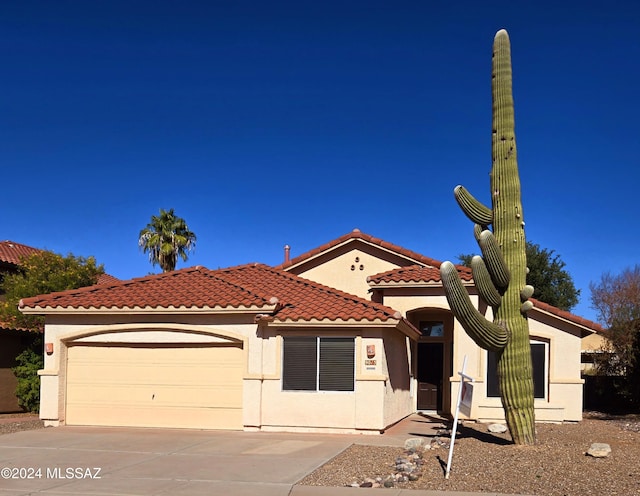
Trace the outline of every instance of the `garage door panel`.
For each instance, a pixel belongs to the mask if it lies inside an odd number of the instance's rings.
[[[115,384],[171,384],[176,382],[176,372],[178,372],[181,384],[187,384],[202,385],[204,376],[214,378],[216,384],[237,384],[238,380],[242,378],[243,374],[242,365],[234,364],[210,366],[206,364],[198,365],[173,364],[169,366],[160,364],[146,365],[130,364],[124,368],[122,362],[112,361],[114,362],[93,364],[87,363],[80,364],[74,363],[74,374],[70,379],[73,384],[85,384],[88,380],[92,384],[104,384],[108,385]]]
[[[79,418],[92,418],[91,424],[79,423],[73,423],[69,425],[92,425],[101,426],[175,428],[220,429],[242,430],[241,418],[235,409],[208,409],[183,407],[179,408],[153,407],[140,407],[136,409],[137,414],[145,418],[144,425],[132,425],[129,420],[131,411],[128,406],[114,407],[105,410],[94,405],[77,405],[75,415]]]
[[[71,346],[68,350],[66,407],[66,423],[70,425],[98,425],[201,428],[210,429],[242,429],[242,382],[244,367],[243,348],[230,346],[161,348],[134,346]]]
[[[161,386],[151,387],[147,385],[113,386],[78,385],[69,390],[67,397],[67,404],[75,405],[80,404],[102,404],[107,397],[110,405],[118,404],[144,407],[165,406],[190,406],[206,408],[227,407],[236,407],[242,400],[242,391],[240,387],[215,387]]]

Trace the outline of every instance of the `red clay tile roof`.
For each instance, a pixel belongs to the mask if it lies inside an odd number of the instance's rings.
[[[379,238],[363,233],[358,229],[354,229],[353,231],[323,245],[298,256],[277,266],[277,268],[285,270],[306,260],[314,257],[324,252],[341,245],[351,240],[361,240],[370,244],[379,246],[386,249],[397,253],[407,258],[415,260],[417,263],[439,267],[441,262],[404,248],[385,241]]]
[[[19,265],[22,258],[27,257],[42,250],[18,243],[7,240],[5,241],[0,241],[0,262],[9,263],[15,265]]]
[[[275,310],[274,321],[309,321],[316,320],[347,321],[388,321],[404,319],[393,309],[261,264],[249,264],[225,269],[211,270],[201,267],[196,267],[124,281],[108,285],[99,285],[24,299],[20,308],[30,308],[29,313],[42,313],[55,309],[107,309],[111,311],[140,308],[149,309],[250,309],[267,312]]]
[[[385,283],[439,283],[441,280],[439,269],[432,267],[424,267],[417,265],[398,268],[382,273],[371,276],[366,280],[372,285],[379,285]],[[601,332],[605,329],[599,324],[535,299],[531,298],[535,308],[546,312],[597,332]],[[457,266],[461,279],[466,282],[473,282],[471,269],[464,266]]]
[[[442,262],[390,243],[362,232],[358,228],[353,231],[323,245],[298,256],[277,266],[277,268],[286,270],[289,268],[352,240],[362,240],[368,243],[380,246],[414,260],[419,263],[410,266],[402,267],[368,277],[366,281],[374,285],[384,283],[440,283],[440,277],[439,268]],[[604,330],[600,324],[575,315],[534,299],[532,299],[535,308],[598,332]],[[463,282],[473,282],[471,269],[458,264],[458,270]]]
[[[583,326],[598,332],[604,332],[605,330],[600,324],[573,314],[567,311],[565,311],[551,305],[535,299],[534,298],[530,298],[536,308],[572,322]]]
[[[0,262],[3,262],[17,266],[21,264],[21,259],[43,251],[44,250],[7,240],[5,241],[0,241]],[[119,281],[119,279],[109,274],[104,273],[104,274],[99,275],[97,284],[104,284]]]
[[[109,284],[113,283],[118,282],[121,280],[109,274],[103,273],[98,276],[98,279],[96,284]]]
[[[432,266],[411,265],[394,269],[368,277],[366,281],[373,285],[379,285],[383,283],[440,283],[441,279],[439,268]],[[457,266],[460,276],[463,281],[469,282],[473,282],[471,271],[469,268],[462,266]]]

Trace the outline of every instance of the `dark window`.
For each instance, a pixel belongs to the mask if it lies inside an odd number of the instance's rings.
[[[534,398],[545,398],[546,380],[546,347],[545,343],[535,342],[531,342],[531,352],[533,371],[534,393]],[[496,353],[489,351],[487,354],[487,397],[500,397],[497,373],[497,357]]]
[[[545,344],[541,343],[531,343],[531,350],[533,369],[534,393],[534,398],[545,398],[545,376],[546,350]]]
[[[316,371],[317,355],[317,346],[315,338],[293,337],[283,339],[284,341],[283,390],[315,390],[317,377]]]
[[[441,321],[420,321],[420,329],[422,336],[436,337],[440,337],[444,336],[444,323]]]
[[[355,352],[354,339],[350,338],[284,337],[283,375],[283,390],[326,391],[354,391],[354,374]]]

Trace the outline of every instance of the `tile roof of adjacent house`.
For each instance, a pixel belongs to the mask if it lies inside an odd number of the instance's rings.
[[[304,321],[390,322],[405,321],[399,313],[390,308],[262,264],[250,264],[225,269],[211,270],[199,266],[105,285],[99,285],[23,299],[21,308],[28,309],[28,313],[45,313],[62,310],[145,311],[195,311],[212,312],[217,310],[262,312],[271,313],[275,321],[281,322]]]
[[[375,245],[413,260],[418,264],[431,265],[436,267],[440,266],[441,262],[413,251],[385,241],[381,239],[368,234],[363,233],[357,228],[350,232],[331,241],[325,244],[300,255],[277,266],[277,268],[284,269],[297,265],[320,254],[353,240],[361,240],[369,244]]]
[[[103,273],[98,276],[97,284],[101,285],[102,284],[109,284],[120,281],[120,279],[116,278],[116,277],[106,273]]]
[[[0,241],[0,262],[3,262],[18,266],[22,258],[27,257],[42,250],[8,240]]]
[[[0,241],[0,262],[17,266],[21,265],[21,260],[34,254],[44,251],[44,250],[7,240],[3,241]],[[104,273],[98,276],[97,284],[104,284],[119,281],[119,279],[109,274]]]

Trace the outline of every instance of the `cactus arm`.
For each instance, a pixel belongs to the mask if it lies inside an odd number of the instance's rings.
[[[493,215],[492,210],[480,202],[474,197],[463,186],[459,185],[454,190],[454,196],[460,207],[467,217],[473,222],[482,226],[488,226],[492,223]]]
[[[489,230],[485,230],[480,235],[479,244],[486,262],[487,268],[496,287],[500,290],[508,287],[511,278],[509,268],[504,258],[501,250],[493,233]]]
[[[480,295],[486,303],[492,307],[498,307],[501,302],[501,295],[495,287],[482,257],[478,256],[474,256],[471,261],[471,265],[474,281]]]
[[[507,345],[508,337],[506,329],[486,319],[473,305],[468,294],[461,281],[456,268],[451,262],[443,262],[440,268],[442,283],[446,290],[446,294],[449,305],[456,319],[460,322],[467,333],[481,348],[493,351],[500,351]]]
[[[480,236],[484,230],[484,229],[481,225],[477,224],[474,224],[474,237],[477,243],[481,242],[480,241]]]

